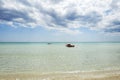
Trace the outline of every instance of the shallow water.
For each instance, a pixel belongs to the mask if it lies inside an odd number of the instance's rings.
[[[57,72],[76,71],[85,71],[104,70],[111,70],[120,69],[120,43],[72,43],[76,45],[75,46],[74,48],[68,48],[64,45],[67,43],[53,43],[48,45],[47,43],[0,43],[0,73],[17,73],[22,72],[22,73],[26,72],[30,73],[29,72]]]

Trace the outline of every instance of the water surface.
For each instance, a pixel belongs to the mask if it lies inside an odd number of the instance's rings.
[[[28,72],[41,72],[39,73],[46,72],[57,72],[76,71],[85,71],[104,70],[108,70],[108,69],[112,70],[116,69],[120,69],[120,43],[72,43],[76,45],[75,46],[74,48],[68,48],[64,45],[67,43],[53,43],[48,45],[48,43],[27,43],[23,42],[25,43],[0,43],[0,73],[16,73],[23,72],[21,73]]]

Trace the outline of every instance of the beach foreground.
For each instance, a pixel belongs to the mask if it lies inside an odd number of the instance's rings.
[[[26,73],[12,74],[0,74],[0,80],[120,80],[120,70],[116,70],[112,71],[101,71],[87,72],[73,72],[69,73],[71,72],[67,73],[69,72],[63,73],[46,73],[42,74],[36,73]]]

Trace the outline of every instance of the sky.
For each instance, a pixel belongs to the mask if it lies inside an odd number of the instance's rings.
[[[120,41],[120,0],[0,0],[0,42],[96,42],[113,41],[117,42]]]

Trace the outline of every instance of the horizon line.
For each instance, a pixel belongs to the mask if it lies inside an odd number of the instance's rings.
[[[120,41],[44,41],[36,42],[32,41],[34,42],[21,41],[9,41],[11,42],[7,41],[1,41],[0,43],[3,43],[1,42],[6,43],[58,43],[71,42],[78,42],[79,43],[80,42],[82,43],[87,42],[85,43],[90,42],[120,42]]]

